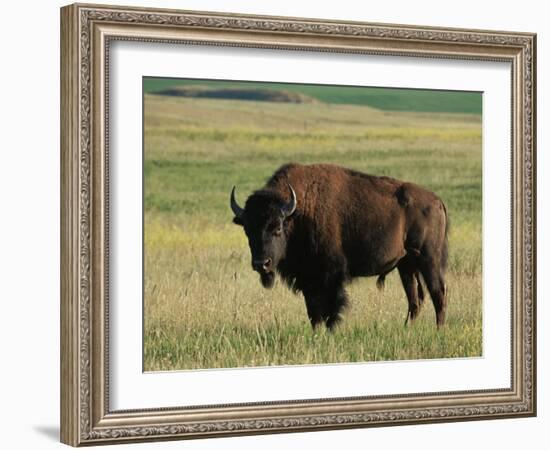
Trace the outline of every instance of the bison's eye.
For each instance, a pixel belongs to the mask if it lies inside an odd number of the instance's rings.
[[[273,236],[279,236],[281,235],[283,231],[282,224],[277,222],[278,223],[273,223],[269,226],[269,230]]]

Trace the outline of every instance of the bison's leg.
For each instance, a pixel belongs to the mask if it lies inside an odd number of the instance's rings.
[[[346,306],[348,302],[346,293],[343,285],[338,283],[330,290],[328,292],[327,306],[326,323],[327,328],[332,331],[341,319],[341,313]]]
[[[422,288],[419,282],[417,271],[417,268],[413,260],[409,257],[404,257],[398,265],[398,269],[400,276],[408,301],[408,312],[405,324],[406,325],[410,319],[412,324],[417,317],[422,303],[419,298],[419,294]]]
[[[312,328],[314,329],[323,322],[323,298],[321,294],[312,291],[304,292],[304,296],[305,300],[308,317],[310,321]]]
[[[305,291],[304,296],[308,315],[311,325],[314,328],[324,322],[329,330],[333,330],[341,318],[340,314],[347,303],[347,296],[342,283],[334,283],[334,284],[322,287],[312,291]]]
[[[437,264],[429,264],[422,268],[422,273],[434,305],[436,316],[436,321],[438,328],[442,327],[445,322],[446,308],[447,304],[445,280],[442,272]]]

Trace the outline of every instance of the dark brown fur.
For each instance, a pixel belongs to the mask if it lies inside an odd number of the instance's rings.
[[[309,318],[313,326],[324,323],[331,329],[340,319],[340,314],[347,302],[344,285],[354,277],[379,276],[377,286],[383,287],[385,276],[394,269],[398,269],[409,304],[407,320],[415,321],[424,297],[420,276],[424,279],[435,308],[437,325],[442,326],[445,320],[446,292],[444,277],[447,259],[447,243],[448,221],[444,204],[435,194],[417,185],[386,177],[373,176],[338,166],[325,164],[311,165],[287,164],[275,172],[263,189],[253,194],[246,202],[244,217],[257,222],[256,229],[265,228],[278,206],[290,200],[289,184],[296,191],[297,211],[283,221],[284,238],[275,269],[292,289],[303,293]],[[253,255],[259,252],[264,258],[267,254],[255,238],[252,225],[245,226]]]

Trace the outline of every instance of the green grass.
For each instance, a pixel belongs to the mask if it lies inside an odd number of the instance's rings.
[[[440,112],[481,114],[482,108],[481,93],[456,91],[442,91],[418,89],[401,89],[345,86],[326,86],[280,83],[269,83],[201,80],[197,79],[174,79],[146,77],[143,80],[143,88],[145,93],[153,93],[170,87],[197,85],[221,88],[255,88],[282,89],[288,91],[301,93],[326,103],[333,104],[343,104],[364,105],[387,111]]]
[[[482,355],[481,245],[481,116],[473,114],[380,111],[366,106],[326,103],[312,105],[145,96],[145,193],[144,370],[158,370],[415,359],[478,356]],[[444,331],[436,332],[434,311],[429,297],[415,326],[405,328],[406,299],[397,274],[389,275],[384,293],[376,290],[374,279],[359,279],[348,287],[352,304],[335,333],[310,330],[303,299],[278,282],[273,290],[262,289],[257,275],[251,270],[248,244],[241,228],[232,224],[228,198],[232,186],[237,184],[237,197],[241,203],[282,164],[291,161],[303,163],[333,162],[372,174],[387,175],[421,184],[436,192],[445,201],[451,219],[448,322]]]

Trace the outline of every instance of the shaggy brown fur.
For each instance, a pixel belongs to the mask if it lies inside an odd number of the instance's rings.
[[[444,277],[447,259],[447,246],[448,221],[444,204],[435,194],[417,185],[386,177],[377,177],[334,165],[323,164],[313,165],[286,164],[277,170],[262,189],[252,194],[248,199],[241,217],[235,217],[234,222],[244,226],[249,240],[254,268],[260,272],[264,286],[271,287],[276,270],[291,288],[303,293],[309,318],[313,326],[323,323],[331,329],[339,321],[341,312],[347,301],[344,285],[354,277],[379,276],[377,285],[381,288],[388,273],[397,268],[408,300],[407,322],[417,317],[424,295],[420,277],[422,275],[434,304],[437,325],[442,326],[445,320],[446,292]],[[290,185],[296,194],[296,209],[290,217],[281,216],[280,210],[291,201]],[[259,267],[255,261],[270,262]]]

